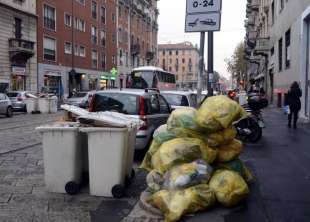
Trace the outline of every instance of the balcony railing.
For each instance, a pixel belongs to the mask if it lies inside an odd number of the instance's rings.
[[[11,61],[26,61],[34,55],[34,45],[35,43],[31,41],[20,39],[13,38],[9,39],[9,52]]]
[[[255,51],[260,52],[268,52],[270,49],[270,39],[268,38],[258,38],[256,42],[256,44]]]

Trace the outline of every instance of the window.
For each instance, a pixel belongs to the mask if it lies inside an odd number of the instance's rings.
[[[78,2],[83,5],[85,5],[85,0],[75,0]]]
[[[185,64],[185,60],[186,59],[182,58],[182,63]]]
[[[97,69],[98,61],[98,54],[96,50],[92,50],[91,58],[92,60],[92,67],[93,69]]]
[[[94,26],[92,26],[91,29],[91,38],[92,44],[97,44],[97,28]]]
[[[112,13],[112,20],[114,24],[116,19],[115,16],[115,15],[116,14]]]
[[[51,30],[56,30],[56,26],[55,23],[56,25],[55,19],[56,21],[56,12],[55,8],[51,7],[47,5],[44,5],[44,10],[43,14],[44,12],[43,18],[44,16],[44,27]]]
[[[177,56],[179,54],[177,49],[175,53]]]
[[[284,8],[284,0],[280,0],[280,13]]]
[[[162,53],[163,56],[165,56],[165,50],[163,50]]]
[[[86,57],[86,50],[84,46],[80,46],[79,55],[79,56],[84,57]]]
[[[271,5],[271,15],[272,17],[271,20],[273,26],[275,19],[275,11],[274,0]]]
[[[75,18],[75,28],[80,31],[85,32],[86,28],[85,27],[85,21],[81,19],[77,18]]]
[[[122,13],[122,9],[120,5],[119,7],[118,14],[119,18],[121,18]]]
[[[115,43],[116,41],[116,36],[114,32],[112,35],[112,42]]]
[[[92,0],[91,9],[92,17],[93,19],[97,19],[97,3],[93,1]]]
[[[106,11],[105,7],[101,7],[101,21],[104,25],[106,22]]]
[[[72,43],[69,42],[65,42],[65,54],[71,54],[72,52]]]
[[[151,95],[150,102],[150,114],[153,114],[160,113],[160,106],[158,98],[158,95]]]
[[[14,18],[15,24],[15,38],[17,39],[21,39],[22,37],[22,20],[19,18]]]
[[[75,56],[79,56],[79,46],[76,44],[75,43],[74,50],[74,54]]]
[[[104,70],[106,69],[106,56],[104,52],[102,52],[101,55],[101,65]]]
[[[104,46],[105,48],[106,44],[106,35],[104,30],[101,30],[100,33],[100,42],[101,46]]]
[[[65,25],[69,27],[71,27],[72,23],[72,16],[68,14],[65,13],[64,22]]]
[[[172,59],[169,59],[169,63],[172,64]]]
[[[274,65],[274,45],[271,49],[270,54],[271,54],[270,63],[272,65]]]
[[[169,51],[169,55],[172,55],[172,51]]]
[[[282,52],[283,42],[282,37],[279,41],[279,43],[278,48],[279,46],[278,51],[278,59],[279,71],[282,71]]]
[[[126,65],[128,68],[128,52],[126,52]]]
[[[161,114],[168,114],[170,113],[170,109],[168,104],[161,95],[159,95],[160,111]]]
[[[115,65],[116,65],[116,56],[114,54],[112,57],[112,64]]]
[[[56,40],[52,38],[46,37],[44,37],[43,42],[43,46],[44,50],[43,50],[44,55],[43,56],[45,60],[56,61]]]
[[[288,68],[290,67],[290,53],[291,47],[290,48],[291,41],[290,43],[291,39],[290,41],[291,37],[290,38],[291,34],[291,30],[289,29],[285,34],[285,67]]]

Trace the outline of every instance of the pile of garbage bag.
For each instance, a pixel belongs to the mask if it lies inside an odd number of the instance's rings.
[[[216,96],[206,99],[198,110],[191,108],[183,108],[175,110],[168,119],[167,124],[160,127],[154,133],[152,143],[140,167],[149,172],[146,179],[148,190],[151,194],[146,200],[151,206],[160,210],[165,217],[165,222],[173,222],[177,221],[184,215],[194,213],[198,211],[206,210],[218,203],[225,207],[231,207],[235,206],[245,199],[249,193],[248,183],[253,180],[252,174],[239,157],[243,150],[243,146],[242,142],[236,139],[237,132],[233,125],[234,122],[244,117],[247,114],[239,104],[225,96]]]

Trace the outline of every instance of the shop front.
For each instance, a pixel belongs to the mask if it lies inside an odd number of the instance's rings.
[[[11,84],[11,90],[16,91],[25,91],[26,89],[26,67],[18,66],[12,66]]]
[[[42,92],[58,95],[56,96],[60,98],[63,94],[63,87],[61,79],[61,72],[55,71],[46,71],[44,75],[44,85],[43,89],[41,89]]]

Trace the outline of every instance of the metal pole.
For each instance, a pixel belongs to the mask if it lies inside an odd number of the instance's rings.
[[[207,82],[208,96],[213,96],[213,90],[211,82],[210,76],[213,75],[213,59],[214,53],[213,46],[214,48],[213,41],[213,32],[211,31],[209,32],[208,33],[208,69]]]
[[[201,32],[200,38],[200,42],[199,59],[199,72],[198,79],[197,96],[197,100],[198,105],[202,100],[201,98],[202,88],[202,81],[204,70],[204,54],[205,36],[205,32]]]

